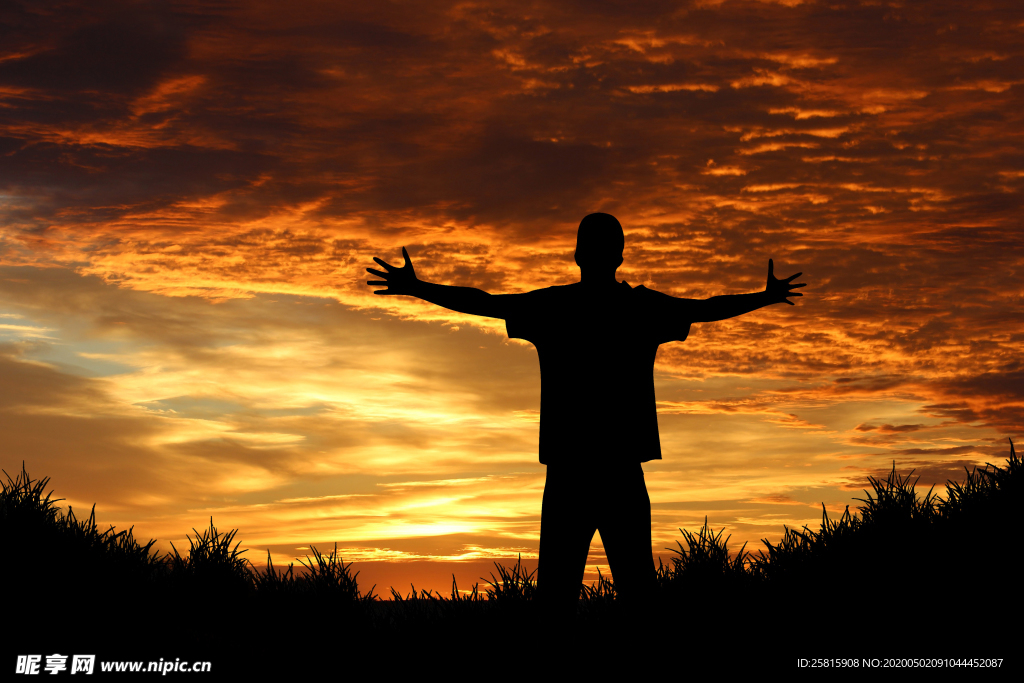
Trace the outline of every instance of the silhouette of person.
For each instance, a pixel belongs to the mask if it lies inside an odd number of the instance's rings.
[[[606,213],[593,213],[580,221],[575,258],[582,274],[579,282],[518,294],[492,295],[477,289],[428,283],[417,278],[405,247],[402,252],[405,263],[400,269],[374,257],[383,270],[366,269],[379,278],[366,284],[386,286],[374,294],[414,296],[457,312],[504,319],[509,337],[531,341],[537,349],[541,371],[540,462],[548,467],[542,504],[538,578],[538,596],[558,616],[572,615],[580,595],[589,547],[595,531],[600,532],[617,594],[627,603],[641,605],[656,583],[652,551],[650,503],[641,463],[661,458],[653,375],[656,352],[660,344],[686,340],[691,323],[724,320],[776,303],[794,304],[787,297],[802,295],[791,291],[805,284],[790,284],[801,272],[783,280],[775,278],[771,258],[765,291],[747,294],[718,296],[703,300],[679,298],[616,280],[616,271],[623,261],[624,233],[618,220]]]

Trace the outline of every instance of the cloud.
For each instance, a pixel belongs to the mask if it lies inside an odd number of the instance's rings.
[[[876,431],[882,434],[893,434],[917,431],[927,426],[923,424],[889,425],[891,424],[875,425],[865,424],[857,425],[855,429],[859,431]]]
[[[779,275],[803,271],[808,286],[796,307],[774,306],[733,320],[695,325],[687,342],[662,346],[656,363],[664,442],[677,457],[654,468],[701,500],[704,486],[736,501],[790,492],[788,486],[831,487],[829,506],[886,462],[977,463],[1022,425],[1019,220],[1024,193],[1020,147],[1020,5],[1004,0],[966,11],[960,6],[730,1],[663,4],[463,3],[304,5],[285,13],[247,3],[153,5],[145,3],[8,3],[0,57],[0,314],[0,330],[10,382],[5,411],[21,452],[73,475],[72,497],[144,509],[131,480],[182,510],[215,507],[211,491],[222,485],[252,506],[304,495],[343,478],[471,479],[513,472],[533,455],[539,376],[532,348],[503,340],[503,325],[399,298],[374,296],[364,282],[373,256],[394,260],[405,245],[424,279],[510,293],[575,281],[575,226],[593,210],[617,214],[628,235],[620,278],[678,296],[696,298],[760,291],[770,257]],[[753,539],[756,518],[738,509],[728,522]],[[777,453],[768,471],[744,453]],[[687,479],[685,458],[711,469]],[[748,490],[736,473],[762,472]],[[209,483],[187,490],[184,473]]]

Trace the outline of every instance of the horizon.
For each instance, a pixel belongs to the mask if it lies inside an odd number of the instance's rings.
[[[685,298],[763,290],[770,257],[780,278],[802,270],[803,297],[723,322],[694,324],[687,341],[661,345],[654,370],[663,460],[645,464],[656,556],[705,523],[752,550],[784,533],[855,507],[869,476],[914,470],[923,488],[961,479],[965,468],[1001,463],[1024,426],[1022,190],[1024,7],[1005,0],[969,10],[950,2],[703,1],[669,5],[460,3],[272,6],[69,2],[57,8],[19,1],[0,11],[9,30],[0,58],[0,415],[7,442],[0,467],[42,478],[77,511],[96,506],[98,522],[181,550],[193,528],[236,529],[249,554],[286,566],[310,547],[337,548],[346,562],[408,573],[417,588],[448,591],[440,577],[516,558],[536,562],[544,468],[536,461],[540,371],[533,345],[507,337],[503,321],[461,315],[404,297],[374,297],[364,270],[375,256],[397,265],[406,246],[421,279],[508,294],[580,280],[573,256],[577,224],[588,212],[611,212],[625,228],[625,258],[616,278]],[[609,571],[596,534],[585,578]]]
[[[1019,472],[1020,461],[1009,439],[1009,454],[1004,465],[988,465],[966,473],[963,481],[948,481],[944,492],[934,493],[933,487],[923,494],[915,488],[918,482],[913,476],[896,472],[895,467],[885,479],[871,478],[857,509],[834,518],[822,518],[820,528],[786,529],[786,537],[810,541],[809,550],[822,563],[831,553],[822,548],[839,549],[849,554],[850,546],[843,541],[847,534],[836,530],[849,526],[861,537],[860,552],[865,552],[864,534],[889,534],[894,530],[908,531],[907,524],[930,529],[972,526],[994,512],[991,507],[1000,497],[1004,506],[1012,503],[1013,490],[1012,477]],[[324,573],[324,564],[340,563],[346,597],[350,581],[360,599],[383,600],[388,601],[421,598],[445,600],[457,592],[464,597],[471,594],[488,600],[490,590],[501,585],[506,575],[535,582],[536,563],[517,557],[514,564],[495,562],[485,565],[478,562],[461,562],[463,588],[458,588],[458,578],[454,573],[437,580],[447,567],[442,561],[419,565],[419,569],[429,566],[428,583],[443,584],[444,588],[417,588],[411,582],[404,590],[401,583],[364,580],[363,586],[356,586],[361,569],[370,568],[370,576],[379,579],[386,576],[409,578],[402,570],[408,564],[401,562],[379,562],[363,563],[358,567],[345,562],[336,547],[323,549],[307,548],[310,553],[285,567],[273,565],[272,570],[280,577],[290,574],[296,578]],[[765,570],[778,562],[776,555],[789,556],[802,553],[785,542],[766,544],[767,548],[728,550],[729,537],[722,539],[723,530],[717,531],[706,524],[701,529],[683,534],[686,545],[680,542],[664,566],[659,563],[658,573],[669,585],[681,576],[706,571],[708,561],[720,579],[731,574],[730,566],[741,567],[741,574],[768,579],[769,583],[794,570],[792,565],[783,560],[779,573]],[[101,531],[102,526],[95,526],[86,535],[99,539],[116,532],[116,537],[128,533],[129,546],[142,550],[153,560],[167,564],[173,575],[182,572],[181,566],[188,566],[187,558],[196,550],[201,558],[211,557],[210,547],[222,547],[231,555],[222,557],[221,565],[240,559],[251,578],[266,574],[270,566],[259,566],[243,556],[249,549],[240,549],[241,543],[235,539],[237,530],[218,530],[211,519],[209,527],[188,537],[190,548],[164,554],[152,549],[153,542],[132,537],[130,529]],[[4,493],[22,491],[12,496],[15,501],[29,502],[32,510],[39,512],[49,509],[57,516],[48,523],[41,517],[14,515],[22,521],[10,530],[17,534],[27,532],[37,542],[54,531],[59,535],[68,521],[86,531],[94,518],[90,513],[88,520],[64,510],[52,489],[48,492],[48,478],[34,479],[24,470],[4,483]],[[71,552],[71,565],[83,570],[80,539],[77,533],[64,550]],[[876,561],[886,562],[887,554],[894,552],[906,562],[907,557],[897,545],[874,553]],[[125,572],[123,566],[108,579],[130,578],[141,566]],[[611,578],[595,570],[596,580],[589,581],[589,588],[601,590],[597,584]],[[217,585],[218,579],[207,570],[198,572],[211,585]],[[903,539],[912,547],[920,548],[920,540],[912,533]],[[256,580],[253,587],[261,594],[275,589]],[[480,576],[466,580],[468,567],[473,567]],[[106,561],[109,569],[110,553],[102,553],[103,557],[85,561]],[[914,504],[910,509],[905,504],[904,495],[913,496]],[[973,562],[978,568],[987,567],[986,563],[975,558]],[[988,530],[989,544],[997,535]],[[64,536],[58,546],[71,540]],[[157,579],[156,585],[169,585]],[[15,502],[13,510],[23,507]],[[885,573],[874,576],[884,580]],[[998,526],[998,519],[989,519]]]

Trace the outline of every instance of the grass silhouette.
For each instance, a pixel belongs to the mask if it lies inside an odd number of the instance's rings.
[[[872,478],[857,511],[832,520],[823,506],[821,528],[786,529],[781,541],[756,551],[729,552],[727,537],[705,525],[695,533],[684,530],[669,564],[658,563],[658,593],[640,619],[618,607],[613,581],[602,575],[592,586],[582,586],[574,637],[589,638],[645,627],[645,639],[671,648],[688,639],[729,638],[751,650],[778,648],[788,637],[832,651],[857,642],[895,643],[912,648],[951,646],[997,647],[1015,632],[994,627],[1003,613],[1019,614],[1021,599],[1014,548],[1020,537],[1021,462],[1011,441],[1007,464],[966,471],[964,482],[947,482],[945,496],[915,491],[916,480],[892,470],[885,479]],[[351,564],[344,564],[336,546],[328,555],[311,546],[312,557],[281,570],[268,557],[262,570],[242,557],[235,531],[195,530],[186,555],[176,549],[161,555],[126,531],[99,530],[93,511],[80,521],[69,506],[65,513],[47,489],[50,479],[32,480],[24,467],[17,477],[6,476],[0,501],[0,530],[5,558],[2,568],[6,612],[21,625],[12,641],[21,651],[35,651],[43,633],[47,650],[121,647],[135,657],[156,649],[203,653],[331,652],[389,643],[435,643],[438,647],[487,634],[554,633],[537,606],[535,576],[519,562],[509,567],[497,563],[490,579],[461,592],[454,581],[450,596],[413,587],[407,595],[392,588],[390,601],[360,588]],[[53,625],[68,616],[82,628],[58,629]],[[922,656],[894,649],[891,656]]]

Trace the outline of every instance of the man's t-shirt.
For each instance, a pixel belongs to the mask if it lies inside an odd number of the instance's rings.
[[[506,326],[509,337],[531,341],[537,348],[541,371],[541,408],[539,454],[541,463],[577,463],[589,467],[661,459],[653,376],[655,357],[659,344],[686,339],[691,322],[680,318],[679,299],[642,287],[633,288],[623,281],[615,289],[595,292],[578,283],[547,288],[509,297]]]

